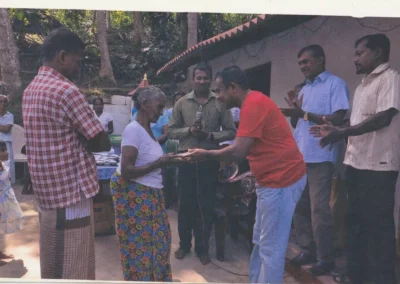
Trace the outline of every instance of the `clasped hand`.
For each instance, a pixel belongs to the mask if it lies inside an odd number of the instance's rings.
[[[208,133],[202,130],[202,128],[201,121],[196,121],[192,127],[190,129],[189,133],[199,140],[204,140],[208,137]]]

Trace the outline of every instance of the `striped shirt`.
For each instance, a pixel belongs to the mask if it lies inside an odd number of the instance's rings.
[[[400,115],[396,114],[393,118],[389,126],[376,131],[357,136],[349,137],[344,163],[357,169],[363,170],[384,171],[400,171],[400,153],[399,149],[400,141]],[[376,68],[372,73],[364,77],[355,92],[352,111],[350,121],[350,125],[356,125],[380,112],[388,110],[392,108],[400,110],[400,76],[398,72],[390,68],[389,64],[385,63]]]

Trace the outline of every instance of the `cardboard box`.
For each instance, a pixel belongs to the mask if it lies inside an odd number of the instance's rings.
[[[102,196],[99,198],[95,198],[93,203],[94,219],[95,235],[115,235],[115,216],[113,204],[111,196]]]

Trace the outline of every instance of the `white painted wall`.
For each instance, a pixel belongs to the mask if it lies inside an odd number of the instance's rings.
[[[215,72],[233,64],[245,69],[271,62],[271,98],[281,107],[287,107],[284,98],[288,90],[304,80],[297,64],[297,54],[300,49],[311,44],[319,44],[325,49],[328,70],[345,80],[348,85],[352,99],[355,89],[362,78],[356,74],[353,62],[354,44],[357,39],[368,34],[379,33],[378,29],[385,31],[400,24],[400,18],[371,18],[357,19],[349,17],[330,17],[327,21],[325,17],[318,17],[308,22],[276,35],[228,53],[209,62]],[[391,39],[391,50],[390,63],[393,68],[400,70],[400,27],[384,33]],[[397,229],[399,219],[400,199],[400,177],[399,179],[396,194],[395,220]],[[261,50],[257,57],[252,57],[247,54],[254,54]],[[190,86],[190,78],[183,86]]]

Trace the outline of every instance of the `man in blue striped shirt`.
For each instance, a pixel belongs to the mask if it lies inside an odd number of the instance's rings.
[[[298,266],[317,261],[309,271],[315,275],[323,275],[329,273],[334,267],[333,228],[332,214],[329,203],[331,194],[332,178],[335,171],[335,164],[337,159],[338,151],[337,144],[332,149],[320,147],[318,138],[311,135],[309,131],[311,126],[324,123],[323,119],[324,115],[335,125],[341,125],[349,106],[349,93],[346,83],[340,78],[325,70],[325,53],[320,45],[311,45],[302,49],[298,54],[298,61],[300,68],[306,79],[305,84],[300,91],[297,97],[293,93],[288,93],[288,102],[291,108],[283,110],[284,114],[291,118],[291,123],[296,126],[294,135],[298,146],[302,153],[307,166],[308,183],[302,197],[299,201],[294,216],[294,222],[297,240],[302,252],[293,259],[292,263]]]

